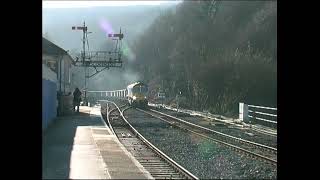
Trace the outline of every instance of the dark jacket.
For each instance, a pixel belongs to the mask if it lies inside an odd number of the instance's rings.
[[[74,98],[73,99],[74,102],[80,103],[81,99],[81,94],[82,94],[77,88],[73,93]]]

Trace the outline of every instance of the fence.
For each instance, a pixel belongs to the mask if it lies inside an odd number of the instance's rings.
[[[126,89],[120,89],[122,90],[106,91],[90,91],[86,92],[88,93],[88,98],[92,98],[96,100],[103,99],[109,97],[113,97],[122,99],[126,99],[127,93],[128,93]]]
[[[264,125],[271,126],[276,126],[277,124],[277,108],[267,107],[262,106],[250,105],[242,103],[239,103],[239,119],[247,123],[258,123]]]

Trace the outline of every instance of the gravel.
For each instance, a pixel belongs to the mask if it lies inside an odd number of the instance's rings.
[[[174,160],[201,179],[249,179],[277,179],[277,167],[273,165],[248,157],[240,153],[237,153],[219,144],[192,134],[175,127],[170,126],[169,124],[155,118],[147,117],[141,112],[130,109],[124,113],[127,118],[138,131],[143,135],[152,143]],[[134,119],[129,117],[134,114]]]
[[[192,123],[197,124],[210,129],[224,133],[247,140],[251,141],[276,148],[277,146],[277,137],[271,136],[252,130],[248,128],[239,129],[238,127],[234,127],[231,125],[225,124],[222,122],[218,122],[213,120],[205,119],[201,117],[197,116],[192,116],[187,114],[181,113],[179,113],[177,117]],[[163,109],[161,110],[157,109],[155,110],[160,111],[170,115],[175,116],[177,115],[177,112],[172,111]]]

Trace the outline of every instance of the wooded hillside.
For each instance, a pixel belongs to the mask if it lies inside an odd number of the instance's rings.
[[[153,87],[153,92],[162,85],[171,103],[175,103],[174,98],[180,90],[182,95],[179,106],[200,110],[208,110],[214,113],[237,116],[239,102],[276,107],[277,103],[277,1],[219,1],[215,6],[210,7],[211,1],[188,1],[180,4],[174,9],[161,14],[134,44],[133,49],[137,60],[129,62],[129,66],[139,73],[143,80]]]

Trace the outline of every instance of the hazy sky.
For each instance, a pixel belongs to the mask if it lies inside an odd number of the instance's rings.
[[[83,8],[103,6],[123,6],[142,5],[159,5],[171,3],[172,4],[176,4],[182,2],[181,0],[179,1],[49,1],[45,0],[47,1],[43,1],[43,8]]]

